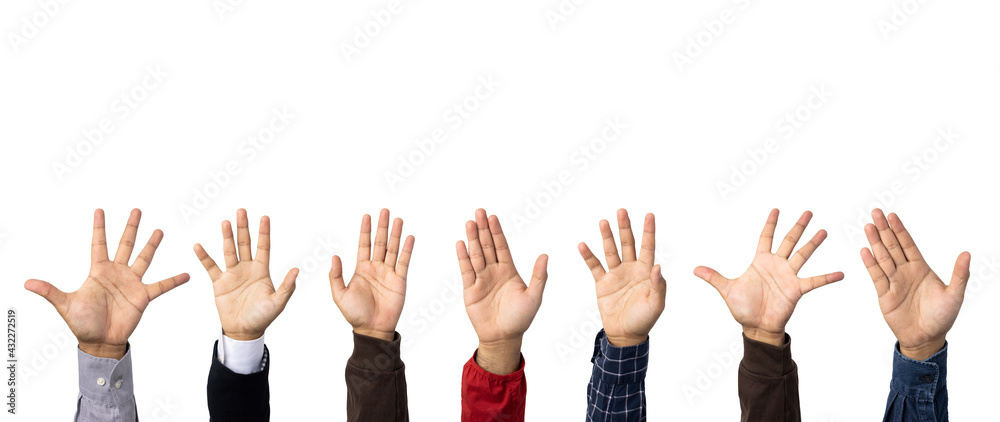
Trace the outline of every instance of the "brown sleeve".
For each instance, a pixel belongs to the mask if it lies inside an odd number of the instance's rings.
[[[346,369],[347,397],[347,420],[352,422],[359,421],[391,421],[404,422],[408,421],[407,397],[405,377],[405,367],[400,356],[400,335],[396,333],[393,341],[387,341],[354,333],[354,351],[348,361]]]
[[[740,364],[738,380],[739,397],[742,413],[741,422],[765,421],[770,422],[801,422],[798,388],[797,368],[791,356],[790,336],[786,335],[786,343],[780,347],[752,340],[744,336],[744,357]]]

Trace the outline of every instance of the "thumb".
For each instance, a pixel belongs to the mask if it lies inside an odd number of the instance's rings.
[[[330,285],[333,298],[335,303],[339,303],[341,297],[346,289],[345,281],[343,277],[343,271],[342,262],[339,256],[335,255],[332,258],[332,264],[329,276]]]
[[[963,252],[958,257],[955,264],[951,281],[947,289],[953,294],[963,299],[970,276],[971,253],[967,252]]]
[[[654,265],[651,270],[650,274],[650,278],[651,286],[652,290],[658,294],[661,298],[665,296],[667,285],[665,280],[662,276],[662,269],[660,265]]]
[[[715,270],[711,268],[703,266],[699,266],[694,269],[694,275],[695,275],[712,285],[720,294],[724,295],[724,293],[728,288],[729,280],[721,275]]]
[[[25,281],[24,288],[44,298],[62,315],[67,307],[68,295],[49,283],[41,280],[33,279]]]
[[[298,268],[292,268],[288,273],[280,286],[273,296],[279,308],[283,310],[295,289],[295,282],[299,272]]]
[[[547,265],[548,257],[545,253],[538,257],[534,266],[531,280],[527,290],[529,294],[537,303],[541,303],[543,292],[547,278]]]

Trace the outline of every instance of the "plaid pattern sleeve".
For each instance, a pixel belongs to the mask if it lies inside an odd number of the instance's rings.
[[[587,422],[646,421],[645,385],[644,381],[648,365],[649,351],[649,341],[629,347],[614,347],[608,342],[604,330],[600,330],[595,339],[594,354],[592,358],[593,366],[592,374],[588,389]]]

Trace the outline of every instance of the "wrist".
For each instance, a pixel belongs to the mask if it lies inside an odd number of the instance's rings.
[[[233,340],[242,341],[251,341],[256,340],[262,337],[264,333],[263,332],[257,333],[251,333],[229,332],[223,330],[223,334],[227,337]]]
[[[783,330],[776,332],[754,327],[743,327],[743,332],[746,337],[752,340],[775,346],[781,346],[785,344],[786,333]]]
[[[507,375],[517,371],[520,367],[521,354],[520,351],[522,341],[522,337],[519,336],[515,338],[495,341],[480,341],[478,350],[476,356],[476,363],[485,370],[491,373],[499,375]]]
[[[375,338],[386,341],[393,341],[395,338],[395,331],[385,331],[373,329],[358,328],[354,328],[354,332],[361,335]]]
[[[943,338],[938,340],[933,340],[919,345],[909,346],[904,346],[901,342],[899,346],[899,352],[906,357],[918,361],[924,361],[941,351],[944,347],[945,343],[945,339]]]
[[[89,355],[101,358],[106,358],[120,360],[124,357],[127,351],[127,345],[121,344],[123,345],[99,343],[89,343],[79,342],[79,349]]]
[[[608,342],[614,347],[618,347],[618,348],[634,346],[643,343],[648,340],[648,334],[640,337],[626,336],[613,336],[607,335]]]

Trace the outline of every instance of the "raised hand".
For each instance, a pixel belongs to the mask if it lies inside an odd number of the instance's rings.
[[[861,249],[861,257],[874,283],[878,296],[879,304],[885,320],[899,342],[900,351],[904,356],[921,361],[931,357],[944,347],[946,334],[954,324],[961,307],[970,273],[971,254],[963,251],[956,260],[950,285],[945,285],[924,260],[912,238],[896,214],[890,213],[888,222],[882,210],[876,208],[872,213],[874,224],[866,224],[865,231],[872,249],[866,248]]]
[[[407,271],[415,240],[413,236],[408,236],[400,249],[403,221],[398,218],[394,220],[391,235],[389,231],[390,212],[384,208],[380,214],[373,252],[371,241],[371,217],[367,214],[363,217],[355,272],[349,284],[345,286],[341,258],[334,254],[329,276],[331,289],[334,300],[344,316],[358,334],[364,335],[390,341],[394,340],[395,330],[403,308],[406,288]]]
[[[456,246],[458,259],[463,281],[466,310],[480,341],[477,363],[487,371],[498,374],[508,374],[516,371],[520,363],[520,348],[523,334],[529,327],[541,304],[547,273],[546,269],[548,257],[544,253],[538,257],[534,266],[531,284],[527,286],[519,275],[514,265],[511,253],[497,217],[487,215],[483,209],[478,209],[475,214],[476,220],[466,222],[468,246],[460,240]]]
[[[194,251],[208,273],[213,283],[214,295],[224,334],[232,339],[246,341],[260,338],[268,327],[284,309],[294,291],[298,268],[292,268],[287,274],[279,289],[275,291],[269,272],[270,234],[270,221],[266,215],[260,219],[257,253],[256,259],[251,254],[251,244],[247,212],[240,208],[237,212],[237,240],[234,241],[231,223],[227,220],[222,222],[223,246],[227,270],[223,272],[200,244],[194,245]]]
[[[843,279],[845,274],[839,272],[805,278],[800,278],[797,273],[828,235],[825,230],[818,231],[807,244],[802,247],[792,256],[792,251],[805,230],[812,216],[812,212],[806,211],[782,241],[777,251],[772,254],[773,239],[779,213],[775,208],[770,214],[760,237],[756,253],[750,266],[738,279],[729,279],[722,276],[715,270],[702,266],[696,268],[693,273],[715,287],[724,299],[733,316],[743,327],[745,335],[751,339],[775,345],[785,344],[785,327],[801,297],[809,291]]]
[[[114,259],[109,261],[105,230],[105,218],[103,210],[97,208],[94,217],[91,266],[89,274],[82,286],[75,292],[65,293],[45,281],[32,279],[25,282],[25,288],[43,297],[52,304],[77,338],[82,351],[96,357],[120,359],[125,355],[129,338],[139,324],[142,314],[150,302],[162,294],[188,281],[190,277],[185,273],[148,285],[142,282],[142,278],[149,266],[155,251],[163,237],[162,231],[156,230],[131,266],[129,262],[136,239],[141,213],[137,208],[132,211]]]
[[[666,289],[666,281],[662,278],[660,265],[654,265],[655,247],[655,222],[653,214],[646,214],[641,248],[637,258],[634,238],[627,211],[619,208],[617,215],[622,252],[619,256],[609,221],[603,220],[599,223],[608,270],[603,267],[600,261],[585,243],[579,243],[579,251],[594,276],[599,308],[605,333],[610,343],[617,347],[630,346],[646,342],[649,332],[664,309]]]

